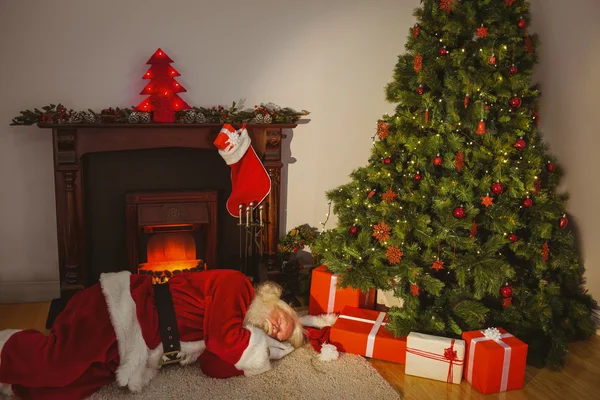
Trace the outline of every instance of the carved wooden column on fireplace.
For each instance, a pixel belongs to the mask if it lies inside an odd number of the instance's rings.
[[[51,128],[53,135],[56,208],[57,218],[58,248],[61,290],[61,294],[68,297],[71,293],[86,287],[89,282],[86,261],[85,219],[83,191],[84,181],[82,158],[85,154],[101,152],[176,147],[210,149],[217,150],[212,143],[220,130],[221,124],[82,124],[39,124],[39,128]],[[276,254],[279,235],[280,207],[280,177],[283,164],[281,158],[281,141],[285,136],[283,130],[296,128],[297,124],[249,124],[247,128],[254,148],[264,164],[271,178],[272,185],[270,193],[264,204],[268,218],[267,234],[263,238],[267,254],[265,262],[270,272],[276,274],[279,270]]]

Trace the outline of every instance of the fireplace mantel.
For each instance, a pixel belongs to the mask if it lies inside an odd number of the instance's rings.
[[[83,164],[81,160],[85,154],[103,152],[179,147],[217,150],[213,143],[223,124],[156,124],[117,124],[104,123],[102,124],[38,124],[39,128],[52,130],[53,140],[59,264],[61,288],[61,296],[68,297],[73,293],[86,287],[88,282],[86,262],[85,218],[83,192]],[[279,236],[280,206],[280,175],[283,164],[281,160],[281,140],[286,137],[284,130],[296,128],[297,124],[246,124],[247,129],[252,141],[252,145],[262,161],[271,179],[271,191],[264,203],[269,223],[264,245],[267,250],[267,264],[269,271],[277,271],[277,244]],[[241,125],[233,125],[238,129]]]

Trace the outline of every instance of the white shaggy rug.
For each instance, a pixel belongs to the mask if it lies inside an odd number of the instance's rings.
[[[89,400],[104,400],[127,399],[135,400],[166,399],[228,399],[286,400],[299,399],[305,400],[358,399],[401,399],[400,394],[393,389],[363,357],[342,353],[339,360],[327,362],[320,362],[309,344],[274,363],[274,368],[269,372],[253,377],[242,376],[221,380],[206,377],[201,371],[197,363],[184,367],[174,365],[163,369],[141,393],[133,394],[114,384],[105,387],[90,397]]]

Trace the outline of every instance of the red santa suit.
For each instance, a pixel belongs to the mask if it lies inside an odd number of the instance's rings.
[[[113,381],[136,392],[148,384],[160,368],[159,361],[163,355],[158,316],[154,302],[154,292],[151,277],[123,272],[102,274],[98,284],[77,293],[56,320],[49,335],[32,330],[0,331],[0,390],[13,393],[22,399],[80,399],[89,396],[100,387]],[[178,274],[169,280],[181,343],[181,352],[185,359],[181,364],[186,365],[199,360],[201,369],[209,376],[223,378],[241,374],[254,375],[271,369],[268,348],[271,340],[262,329],[244,324],[246,312],[254,299],[254,289],[245,275],[234,270],[211,270],[203,272]]]

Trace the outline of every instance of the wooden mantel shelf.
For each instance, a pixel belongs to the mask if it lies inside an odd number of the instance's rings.
[[[207,123],[200,124],[174,123],[146,123],[148,124],[139,123],[135,124],[131,123],[120,123],[76,124],[71,124],[67,123],[61,124],[45,124],[39,123],[37,126],[44,129],[84,129],[100,129],[123,128],[136,128],[140,129],[151,128],[220,128],[225,124]],[[272,124],[246,124],[247,129],[264,128],[292,129],[298,125],[297,123],[287,124]],[[242,124],[240,123],[232,123],[231,125],[236,128],[240,128]]]
[[[52,129],[53,140],[59,264],[61,287],[61,296],[70,297],[69,293],[75,292],[86,287],[89,281],[86,263],[85,217],[83,193],[84,180],[82,157],[90,153],[175,147],[181,147],[217,150],[213,143],[223,124],[150,123],[146,124],[112,123],[86,124],[67,124],[38,124],[39,129]],[[277,262],[277,246],[279,238],[280,204],[280,176],[283,165],[281,158],[281,140],[286,137],[284,130],[294,128],[300,123],[306,123],[301,120],[297,123],[285,124],[246,124],[253,148],[260,158],[271,179],[271,191],[264,203],[269,224],[264,240],[267,257],[267,266],[273,273],[279,269]],[[243,124],[232,124],[236,129]]]

